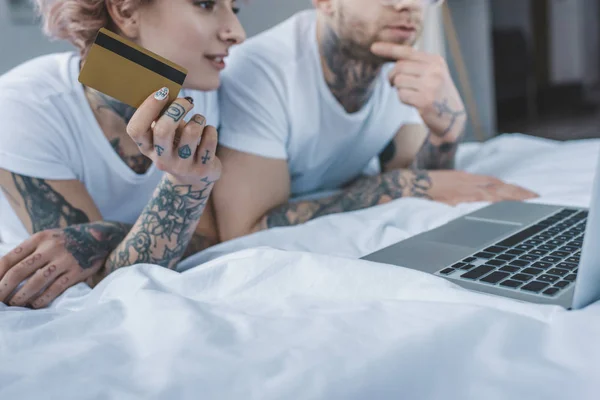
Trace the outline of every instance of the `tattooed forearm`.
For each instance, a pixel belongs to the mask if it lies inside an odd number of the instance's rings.
[[[83,211],[72,206],[61,194],[54,190],[45,180],[18,175],[13,173],[12,176],[14,183],[20,195],[23,199],[24,204],[32,223],[32,232],[36,233],[47,229],[51,229],[89,222],[89,219]]]
[[[192,238],[198,222],[204,210],[206,203],[214,182],[205,179],[202,188],[198,189],[188,185],[174,185],[166,176],[158,186],[152,198],[127,237],[110,256],[108,262],[111,270],[124,266],[140,263],[149,263],[156,264],[173,269],[183,256],[186,249]]]
[[[443,142],[439,145],[432,142],[431,134],[430,133],[420,150],[417,154],[413,163],[413,168],[418,169],[440,170],[445,169],[453,169],[455,166],[455,160],[458,147],[458,142]]]
[[[435,132],[438,137],[443,138],[452,131],[453,131],[457,123],[463,119],[466,115],[465,109],[454,110],[448,106],[448,99],[443,99],[442,101],[438,101],[434,102],[434,106],[436,110],[438,118],[449,118],[449,122],[446,127],[442,132]]]
[[[119,267],[125,267],[130,265],[121,265],[117,266],[110,263],[109,256],[126,237],[133,227],[131,224],[107,221],[100,221],[84,224],[74,225],[55,232],[54,236],[63,240],[65,247],[83,269],[87,269],[95,267],[99,264],[104,266],[95,276],[96,282],[100,281],[111,271],[113,271]],[[192,255],[217,243],[215,240],[210,240],[200,235],[194,234],[189,244],[185,253],[185,257]]]
[[[329,26],[325,26],[321,43],[321,49],[324,65],[326,67],[325,76],[326,81],[332,93],[341,105],[350,113],[359,111],[371,96],[376,78],[380,71],[382,61],[375,58],[371,59],[370,52],[360,48],[353,42],[347,42],[340,38]]]
[[[381,175],[361,178],[340,194],[329,198],[313,201],[307,201],[286,204],[271,211],[266,218],[267,227],[287,226],[300,224],[319,217],[337,213],[354,211],[385,203],[406,196],[429,198],[428,193],[432,185],[429,174],[425,171],[395,170]]]
[[[105,261],[109,253],[115,249],[131,229],[131,225],[121,223],[105,221],[101,221],[92,223],[76,225],[63,229],[66,249],[71,253],[83,269],[87,269],[93,267],[99,261]]]
[[[446,99],[434,103],[438,117],[449,120],[445,127],[441,132],[432,132],[430,131],[422,147],[416,156],[413,165],[414,168],[435,170],[444,169],[453,169],[455,165],[455,158],[458,145],[462,135],[462,129],[457,125],[464,120],[466,115],[464,110],[453,110],[448,105],[448,101]]]

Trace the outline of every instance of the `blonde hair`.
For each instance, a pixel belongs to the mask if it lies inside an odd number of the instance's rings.
[[[98,31],[102,28],[110,28],[112,22],[106,4],[106,0],[35,0],[37,11],[42,18],[44,33],[51,38],[67,40],[78,49],[83,59],[94,41]],[[141,4],[151,0],[108,0],[120,6],[134,9]]]

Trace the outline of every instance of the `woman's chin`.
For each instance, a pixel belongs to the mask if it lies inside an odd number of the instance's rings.
[[[214,76],[209,78],[205,76],[196,78],[188,76],[183,87],[187,89],[195,90],[200,91],[205,91],[205,92],[217,90],[221,83],[219,75]]]

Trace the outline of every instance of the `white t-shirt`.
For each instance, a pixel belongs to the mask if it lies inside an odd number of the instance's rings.
[[[125,164],[114,150],[102,131],[85,96],[83,87],[78,81],[80,57],[73,53],[60,53],[37,58],[19,66],[0,77],[0,168],[22,175],[49,180],[78,180],[83,183],[105,220],[116,221],[133,224],[147,204],[163,173],[152,165],[144,175],[138,175]],[[19,243],[29,236],[24,226],[0,191],[0,239],[6,243]],[[183,90],[181,95],[194,97],[195,104],[192,113],[203,113],[210,125],[219,126],[219,114],[217,93]]]
[[[316,11],[311,10],[301,12],[271,29],[232,49],[224,74],[220,94],[222,124],[220,132],[220,144],[231,149],[270,158],[288,160],[293,197],[317,191],[335,190],[354,179],[366,170],[404,124],[424,124],[416,109],[401,103],[395,90],[389,85],[388,73],[393,64],[386,65],[378,78],[371,98],[358,112],[349,114],[336,99],[325,82],[320,59],[316,34]]]

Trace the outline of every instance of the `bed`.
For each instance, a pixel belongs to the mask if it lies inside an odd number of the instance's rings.
[[[466,291],[440,278],[398,267],[358,260],[364,255],[486,205],[464,204],[454,207],[418,199],[402,199],[392,203],[352,213],[321,218],[299,227],[274,229],[216,246],[181,263],[181,274],[150,265],[138,265],[113,274],[92,291],[85,284],[71,288],[47,310],[32,311],[0,305],[0,399],[199,399],[599,399],[600,395],[600,303],[574,313],[557,307],[528,304]],[[556,142],[507,133],[484,144],[465,144],[459,149],[459,168],[472,172],[493,175],[540,193],[539,203],[589,206],[593,174],[600,149],[600,140]]]

